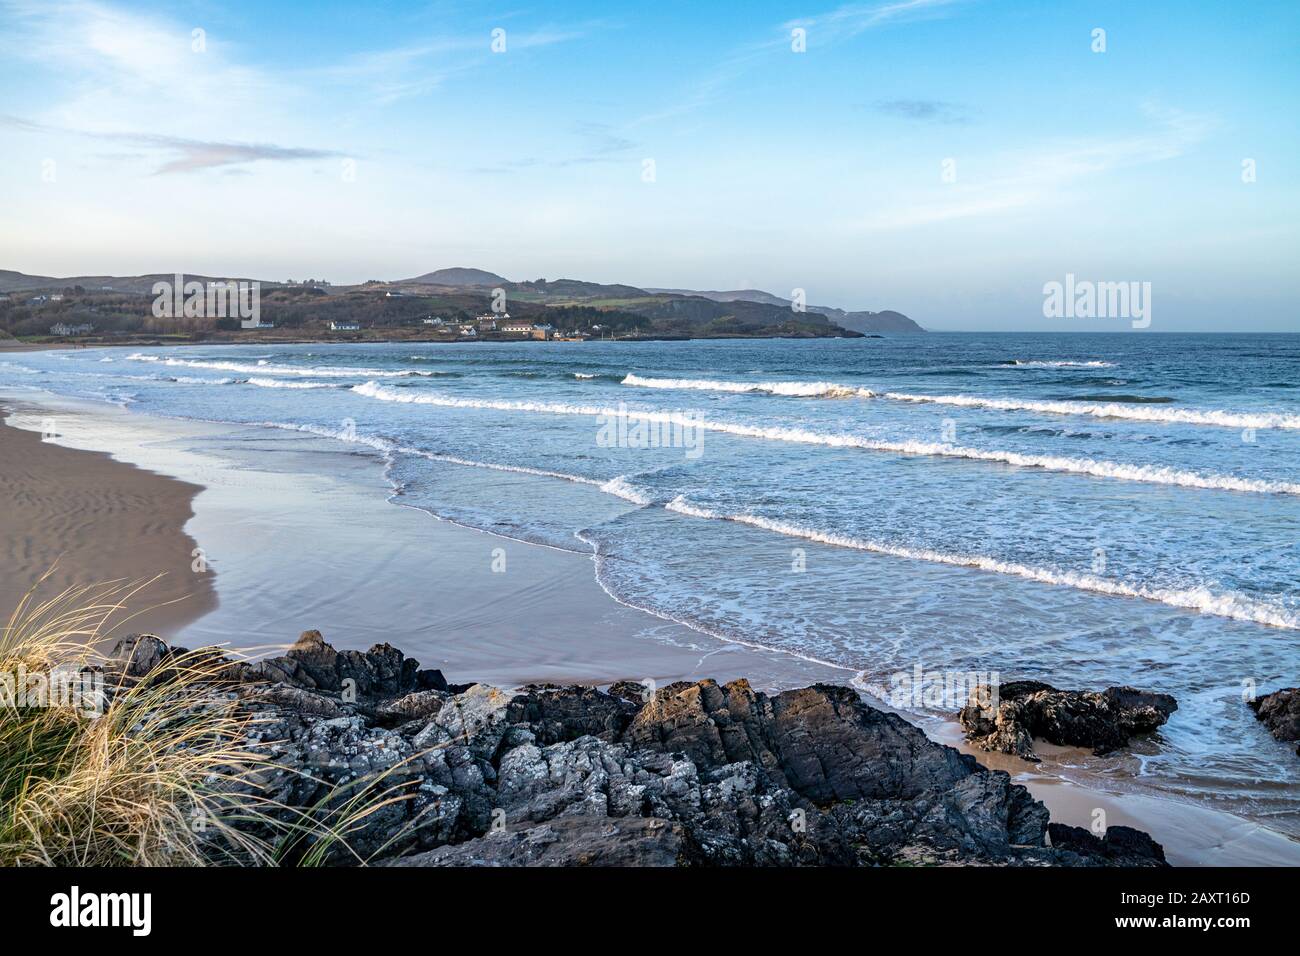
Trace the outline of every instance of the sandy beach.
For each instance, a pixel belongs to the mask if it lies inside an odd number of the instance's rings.
[[[4,573],[0,577],[0,615],[5,617],[49,569],[54,568],[35,592],[36,599],[50,598],[70,587],[117,580],[136,581],[155,579],[140,595],[136,617],[123,625],[132,630],[171,631],[208,613],[217,604],[210,577],[191,572],[196,542],[183,529],[192,516],[197,486],[119,462],[106,454],[71,450],[57,443],[58,418],[51,418],[44,426],[53,429],[48,441],[39,433],[0,424],[0,492],[6,504],[0,512],[0,538]],[[5,416],[24,407],[5,403]]]
[[[179,598],[178,603],[142,616],[130,630],[150,630],[185,646],[217,644],[251,648],[284,647],[303,630],[317,628],[337,647],[363,649],[385,640],[456,681],[480,681],[508,688],[535,681],[607,684],[616,680],[656,681],[747,678],[759,689],[781,689],[821,682],[848,684],[853,672],[782,653],[725,641],[615,602],[593,579],[590,555],[527,544],[446,522],[401,505],[377,457],[336,441],[273,429],[165,420],[34,392],[3,397],[8,422],[0,431],[0,476],[13,507],[6,511],[3,598],[8,604],[59,555],[58,586],[168,572],[151,591],[152,603]],[[1175,865],[1300,864],[1300,845],[1285,836],[1227,813],[1102,784],[1090,788],[1060,779],[1049,760],[1037,766],[1009,757],[974,753],[982,762],[1008,771],[1050,807],[1054,820],[1088,827],[1100,807],[1112,823],[1140,826],[1162,842]],[[925,725],[930,736],[966,751],[955,724]],[[201,547],[209,572],[191,573],[191,552]],[[55,437],[45,442],[38,433],[51,417],[57,424]]]

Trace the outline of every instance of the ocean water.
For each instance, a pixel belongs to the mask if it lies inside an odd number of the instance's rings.
[[[4,355],[0,386],[35,388],[116,403],[151,414],[288,429],[351,441],[385,465],[401,503],[510,537],[591,554],[600,584],[619,600],[710,633],[850,668],[859,687],[888,698],[917,671],[941,679],[973,672],[1090,688],[1126,683],[1175,695],[1180,709],[1158,736],[1110,758],[1073,757],[1075,769],[1212,803],[1300,833],[1300,760],[1255,722],[1243,699],[1300,681],[1300,335],[933,334],[877,340],[243,346],[78,350]],[[931,716],[959,705],[923,696],[900,705]]]

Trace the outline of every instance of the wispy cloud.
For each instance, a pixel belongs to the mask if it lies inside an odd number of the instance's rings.
[[[334,158],[344,155],[335,151],[268,144],[207,141],[155,134],[90,131],[56,127],[37,123],[18,117],[0,114],[0,125],[23,132],[72,135],[119,143],[162,152],[170,156],[154,172],[158,175],[191,172],[220,167],[228,167],[260,161],[285,161]]]
[[[340,81],[366,89],[377,104],[388,105],[403,99],[432,92],[454,76],[488,65],[491,57],[547,47],[583,38],[602,25],[594,21],[575,24],[564,28],[546,27],[533,30],[508,30],[504,36],[505,54],[493,54],[491,47],[492,37],[489,30],[478,36],[461,35],[431,38],[391,48],[359,52],[345,56],[335,63],[309,73],[310,78]]]
[[[855,231],[889,231],[977,217],[988,217],[1059,200],[1079,181],[1121,169],[1163,162],[1180,157],[1205,138],[1215,125],[1214,118],[1143,102],[1139,109],[1151,124],[1149,129],[1134,135],[1078,141],[1056,141],[1031,150],[1000,157],[984,167],[1011,170],[1007,174],[983,180],[966,179],[959,174],[957,182],[934,186],[943,193],[936,199],[934,191],[902,196],[885,208],[855,224]]]
[[[878,100],[874,105],[874,109],[881,113],[909,120],[950,125],[970,123],[971,115],[969,109],[963,105],[939,100],[913,99]]]
[[[289,109],[299,91],[272,74],[233,60],[234,48],[218,36],[194,31],[202,28],[92,0],[0,0],[0,10],[5,14],[5,29],[0,32],[0,53],[13,62],[29,62],[58,79],[66,78],[65,98],[50,110],[46,120],[83,129],[141,128],[165,115],[176,122],[213,123],[213,115],[251,117],[259,116],[265,103],[275,103]]]
[[[720,62],[696,81],[688,93],[669,106],[636,118],[627,125],[631,128],[676,117],[714,104],[728,87],[763,65],[772,55],[790,52],[793,29],[804,29],[809,50],[832,45],[890,23],[946,15],[945,9],[963,0],[899,0],[883,4],[848,4],[823,13],[785,21],[763,38],[737,47],[721,58]]]
[[[869,30],[891,23],[945,15],[946,9],[961,0],[898,0],[898,2],[879,4],[846,4],[823,14],[789,20],[783,25],[786,30],[801,26],[808,31],[810,45],[815,42],[826,43],[851,38]]]

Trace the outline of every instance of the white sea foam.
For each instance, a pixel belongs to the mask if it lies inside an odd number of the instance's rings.
[[[762,393],[790,397],[872,397],[873,393],[868,390],[827,382],[780,381],[772,382],[741,382],[700,379],[681,379],[642,377],[635,374],[628,374],[621,383],[630,386],[661,389],[715,391],[734,393]]]
[[[550,470],[482,461],[433,452],[400,444],[387,439],[358,432],[354,429],[333,429],[313,425],[266,421],[259,424],[265,427],[301,432],[344,442],[364,445],[380,452],[388,459],[397,454],[417,456],[429,460],[488,470],[550,478],[595,487],[601,491],[640,505],[650,505],[654,501],[632,486],[626,475],[603,481],[598,479]]]
[[[238,380],[232,378],[211,379],[189,376],[170,376],[160,379],[141,376],[128,376],[128,378],[150,381],[168,381],[176,383],[219,386],[233,384]]]
[[[600,484],[600,489],[605,492],[616,496],[635,504],[648,505],[654,503],[654,499],[633,486],[629,481],[628,476],[621,475]]]
[[[1119,596],[1145,599],[1207,614],[1283,628],[1300,629],[1300,615],[1281,607],[1262,602],[1236,592],[1216,593],[1204,587],[1185,589],[1159,588],[1113,580],[1090,574],[1041,568],[980,555],[948,553],[932,549],[904,547],[832,532],[803,527],[793,523],[746,514],[723,514],[691,504],[680,495],[665,506],[667,510],[693,517],[737,522],[781,534],[826,544],[908,559],[969,568],[1014,576],[1042,583]]]
[[[1096,477],[1193,488],[1261,493],[1300,494],[1300,483],[1244,478],[1229,475],[1201,474],[1165,466],[1132,464],[1084,458],[1028,454],[1002,450],[990,450],[921,441],[883,441],[855,435],[819,433],[799,428],[763,426],[707,420],[677,412],[619,410],[600,406],[529,401],[456,398],[422,391],[395,389],[372,381],[352,387],[351,392],[382,401],[450,407],[586,416],[623,416],[633,419],[672,424],[764,440],[853,448],[898,454],[934,456],[973,460]]]
[[[243,381],[248,384],[265,388],[306,389],[339,388],[344,386],[334,383],[290,380],[258,377],[251,377]]]
[[[314,367],[301,367],[272,364],[260,359],[254,364],[220,360],[193,360],[135,353],[127,357],[131,361],[155,363],[175,367],[185,367],[265,375],[287,375],[308,377],[373,378],[430,377],[436,373],[420,370],[390,370],[326,366]]]
[[[845,397],[880,398],[916,404],[923,403],[1064,415],[1077,415],[1161,423],[1205,425],[1238,429],[1300,429],[1300,415],[1266,412],[1257,413],[1211,409],[1156,408],[1120,403],[995,398],[969,395],[930,395],[894,392],[875,392],[869,389],[826,382],[741,382],[700,379],[672,379],[650,378],[629,374],[622,384],[639,387],[746,393],[762,393],[800,397]],[[1036,363],[1046,366],[1083,366],[1095,363]],[[1105,367],[1109,362],[1094,366]]]
[[[1250,428],[1267,429],[1300,429],[1300,415],[1267,412],[1253,413],[1211,409],[1158,408],[1109,402],[1089,402],[992,398],[968,395],[927,395],[891,392],[883,392],[879,397],[902,402],[938,404],[949,406],[987,408],[999,410],[1024,411],[1063,415],[1082,415],[1105,418],[1115,418],[1147,422],[1202,425],[1240,429]]]
[[[1110,368],[1115,367],[1115,363],[1097,360],[1085,361],[1051,360],[1021,360],[1012,360],[1009,364],[1016,367],[1037,368],[1067,368],[1071,367],[1088,368]]]

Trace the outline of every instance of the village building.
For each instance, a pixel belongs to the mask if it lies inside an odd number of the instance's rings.
[[[331,320],[329,326],[331,331],[359,331],[361,327],[359,323],[353,320]]]

